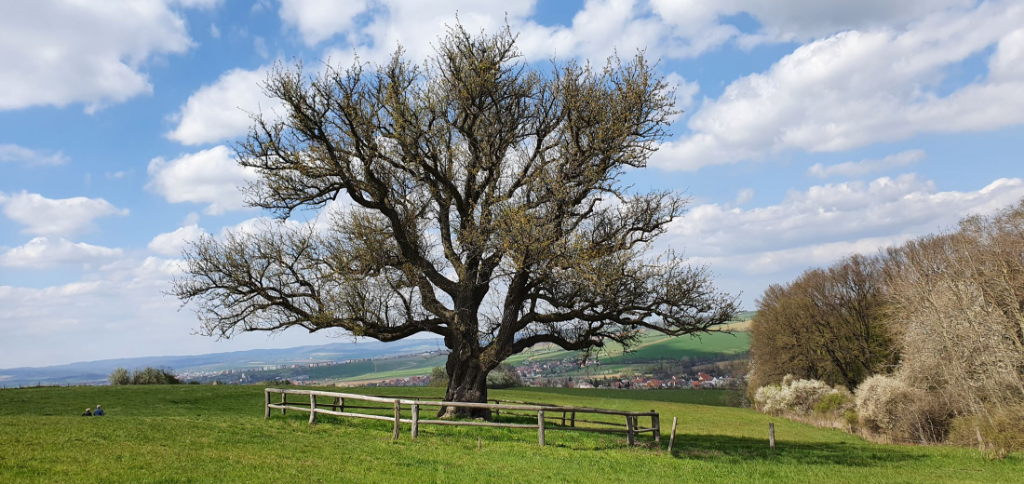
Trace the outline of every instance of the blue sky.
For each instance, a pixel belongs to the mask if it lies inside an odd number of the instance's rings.
[[[755,0],[420,1],[396,0],[168,0],[85,2],[46,0],[0,4],[0,223],[0,367],[58,364],[81,360],[163,354],[185,354],[326,342],[322,334],[245,335],[227,342],[193,335],[195,316],[165,292],[177,270],[180,247],[200,234],[253,229],[261,213],[245,207],[235,187],[252,175],[233,164],[230,143],[245,134],[248,111],[275,107],[258,88],[270,64],[301,58],[312,71],[326,61],[347,66],[355,51],[365,62],[383,61],[400,42],[412,58],[422,59],[456,14],[468,28],[494,31],[507,17],[527,61],[543,66],[551,56],[602,61],[616,50],[625,56],[644,48],[675,87],[682,114],[648,169],[630,172],[625,180],[640,189],[673,189],[691,195],[690,211],[660,242],[712,267],[722,288],[738,295],[748,309],[767,284],[789,280],[803,270],[854,252],[866,252],[946,227],[966,214],[990,212],[1024,198],[1024,27],[1024,2],[957,0],[779,0],[769,3]]]

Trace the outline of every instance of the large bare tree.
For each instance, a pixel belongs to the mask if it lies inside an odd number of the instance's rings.
[[[204,334],[226,337],[245,331],[278,331],[297,326],[312,331],[336,328],[353,335],[389,342],[424,333],[440,334],[449,350],[447,401],[486,402],[486,374],[507,358],[543,342],[569,350],[590,351],[612,341],[631,346],[644,328],[671,335],[704,332],[732,318],[736,299],[716,290],[706,267],[692,267],[674,253],[652,254],[649,246],[684,209],[687,200],[669,192],[635,193],[618,181],[626,170],[644,167],[675,113],[672,92],[641,54],[625,63],[613,57],[603,69],[568,61],[542,73],[519,59],[514,36],[506,29],[496,35],[471,35],[457,25],[435,47],[436,54],[421,66],[405,60],[400,48],[387,65],[327,69],[316,77],[304,74],[301,66],[274,69],[264,87],[268,95],[283,102],[281,117],[256,114],[250,136],[236,148],[239,163],[258,172],[260,180],[249,187],[250,203],[288,219],[296,211],[321,208],[339,198],[347,208],[332,213],[326,229],[303,225],[201,240],[186,252],[187,274],[174,282],[176,296],[196,303]],[[486,416],[487,412],[463,412],[447,409],[442,414]]]

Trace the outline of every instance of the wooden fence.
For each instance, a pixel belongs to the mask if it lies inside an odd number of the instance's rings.
[[[282,414],[289,410],[309,413],[309,424],[315,424],[317,414],[391,421],[393,425],[392,439],[399,439],[400,424],[411,424],[411,437],[416,440],[420,425],[445,425],[508,428],[537,429],[540,447],[545,445],[545,431],[558,430],[626,434],[628,444],[633,445],[638,434],[651,433],[655,442],[660,442],[661,431],[659,414],[653,410],[649,412],[631,412],[597,408],[556,406],[534,403],[491,400],[492,403],[471,403],[435,401],[406,397],[387,397],[309,390],[265,388],[265,418],[270,419],[272,409],[280,409]],[[536,418],[536,423],[493,422],[469,420],[441,420],[420,418],[420,410],[425,407],[432,408],[448,407],[463,408],[481,408],[493,410],[496,418],[502,416]],[[601,420],[597,416],[603,415],[621,417],[624,423]],[[389,411],[390,415],[354,412],[350,410],[368,410]],[[639,427],[639,417],[650,417],[650,427]],[[289,395],[307,397],[309,401],[288,401]],[[402,418],[403,408],[410,408],[411,419]],[[271,394],[280,394],[280,402],[272,402]],[[318,401],[318,397],[330,399],[329,403]],[[560,426],[551,424],[560,419]]]

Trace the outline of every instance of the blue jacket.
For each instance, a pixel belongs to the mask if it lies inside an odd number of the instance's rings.
[[[93,413],[93,416],[103,416],[105,415],[102,409],[101,408],[97,408]]]

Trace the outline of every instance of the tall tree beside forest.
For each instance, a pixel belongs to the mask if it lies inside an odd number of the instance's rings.
[[[283,103],[283,117],[256,115],[248,140],[237,147],[238,163],[259,173],[259,181],[249,187],[250,203],[287,219],[297,210],[318,209],[337,199],[351,201],[349,208],[332,216],[327,230],[279,227],[259,233],[234,233],[220,240],[204,238],[186,252],[187,274],[174,283],[176,296],[196,303],[204,334],[228,337],[245,331],[279,331],[294,327],[314,331],[335,328],[356,336],[391,342],[425,332],[440,335],[449,349],[447,401],[486,402],[486,375],[508,357],[545,342],[569,350],[589,351],[613,340],[629,347],[644,328],[675,336],[706,331],[732,318],[736,299],[717,290],[706,267],[692,267],[674,253],[650,254],[650,244],[684,209],[688,200],[669,192],[635,193],[619,183],[624,170],[644,167],[675,113],[673,94],[641,53],[626,63],[614,57],[600,70],[573,62],[555,65],[545,74],[520,61],[512,32],[473,36],[457,25],[438,43],[435,55],[420,67],[404,59],[400,49],[385,66],[330,69],[308,79],[300,68],[275,68],[264,87],[269,96]],[[442,414],[487,416],[487,412],[448,409]]]
[[[757,302],[758,311],[751,328],[752,390],[769,383],[779,383],[787,373],[799,378],[810,378],[853,389],[869,375],[890,370],[898,358],[891,332],[885,323],[881,258],[856,255],[843,259],[826,269],[811,269],[804,272],[794,282],[784,285],[772,284]]]

